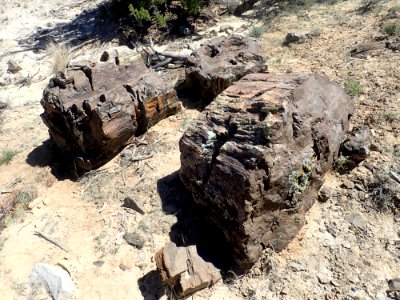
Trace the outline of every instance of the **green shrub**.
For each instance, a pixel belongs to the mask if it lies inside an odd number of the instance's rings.
[[[345,82],[344,87],[346,93],[354,97],[359,95],[363,91],[363,87],[357,79],[353,78],[350,78]]]
[[[201,5],[203,1],[204,0],[181,0],[182,5],[192,14],[198,14],[200,10]]]
[[[385,33],[389,35],[394,36],[400,35],[400,24],[388,24],[390,25],[386,25],[384,28]]]
[[[266,32],[266,27],[262,25],[260,26],[254,26],[249,30],[248,35],[250,37],[258,38],[261,37],[262,34]]]
[[[7,164],[9,164],[14,157],[17,153],[14,151],[10,150],[6,150],[2,152],[0,159],[0,165]]]

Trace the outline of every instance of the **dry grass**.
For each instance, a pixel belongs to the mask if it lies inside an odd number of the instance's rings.
[[[59,72],[64,72],[67,66],[70,59],[70,56],[71,52],[70,47],[66,44],[58,44],[53,42],[49,44],[47,48],[52,59],[53,65],[53,73],[56,74]]]

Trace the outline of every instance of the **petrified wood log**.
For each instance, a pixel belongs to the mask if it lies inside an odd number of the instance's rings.
[[[240,268],[246,270],[257,260],[263,248],[270,246],[280,252],[295,236],[302,226],[305,213],[314,203],[324,175],[337,157],[339,148],[349,124],[349,119],[353,111],[353,104],[342,88],[322,76],[283,75],[261,74],[248,75],[227,89],[210,104],[199,119],[187,130],[180,141],[181,161],[180,177],[184,184],[192,193],[196,202],[206,208],[208,212],[207,217],[221,229],[232,246],[235,260]]]
[[[188,60],[193,66],[186,68],[186,85],[193,93],[199,95],[204,102],[210,102],[225,89],[233,83],[249,73],[261,72],[266,70],[265,60],[260,54],[260,46],[256,39],[235,35],[227,37],[216,37],[192,53]]]
[[[182,298],[191,294],[199,290],[210,286],[216,283],[221,279],[221,275],[218,269],[214,267],[211,263],[205,261],[198,255],[196,246],[192,245],[187,247],[177,247],[174,243],[170,242],[155,254],[155,259],[163,284],[169,286],[177,298]]]
[[[86,63],[67,70],[66,75],[60,74],[53,78],[45,90],[41,101],[44,111],[41,117],[49,129],[50,137],[62,150],[71,154],[75,159],[78,168],[84,171],[99,167],[109,160],[125,146],[132,136],[144,133],[148,128],[164,118],[177,112],[181,107],[173,87],[168,85],[162,77],[146,68],[144,64],[140,62],[125,66],[119,66],[111,62],[93,64]]]

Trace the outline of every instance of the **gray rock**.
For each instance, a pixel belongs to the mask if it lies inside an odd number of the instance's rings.
[[[136,233],[125,233],[123,237],[127,243],[133,246],[138,249],[142,249],[144,245],[145,242],[143,237],[140,235]]]
[[[143,215],[145,214],[143,209],[140,204],[138,204],[135,200],[130,197],[126,197],[122,206],[128,208],[130,208]]]
[[[21,68],[20,66],[17,62],[13,60],[9,60],[8,63],[8,70],[7,70],[8,72],[13,74],[17,73],[22,70],[22,66]]]
[[[352,214],[346,218],[348,222],[354,226],[355,227],[360,229],[364,229],[366,225],[366,223],[364,219],[358,214]]]
[[[291,45],[289,44],[295,43],[300,44],[305,42],[310,35],[310,33],[302,32],[293,32],[287,34],[285,40],[283,44],[286,46]]]
[[[317,276],[319,283],[324,284],[325,284],[329,283],[330,279],[326,274],[321,273],[317,275]]]
[[[388,286],[391,292],[392,291],[400,291],[400,278],[393,278],[395,279],[390,279],[388,282]]]
[[[340,151],[342,155],[350,157],[354,162],[360,162],[364,160],[369,155],[372,142],[372,137],[371,132],[369,128],[365,126],[358,126],[353,130],[348,138],[343,142],[341,146]]]
[[[73,297],[75,290],[75,286],[68,272],[63,269],[62,268],[44,263],[36,263],[31,273],[30,282],[31,285],[38,284],[42,284],[45,288],[48,294],[55,300],[71,299]]]
[[[325,185],[323,185],[319,191],[318,195],[318,199],[320,202],[324,202],[328,201],[331,197],[332,193],[331,189]]]

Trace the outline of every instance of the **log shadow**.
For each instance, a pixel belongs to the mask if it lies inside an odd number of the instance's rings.
[[[186,190],[179,177],[179,171],[177,171],[161,179],[157,183],[157,189],[162,201],[162,208],[165,213],[176,215],[178,221],[171,227],[170,234],[170,240],[179,246],[197,245],[198,254],[205,260],[212,263],[222,271],[222,276],[227,271],[232,270],[234,267],[231,248],[228,244],[222,232],[216,226],[211,224],[205,217],[207,215],[207,211],[195,203],[190,192]]]
[[[165,293],[165,290],[162,284],[161,279],[159,273],[155,270],[153,270],[146,274],[138,280],[138,285],[141,292],[143,296],[144,300],[157,300],[161,298]]]
[[[51,173],[59,180],[64,180],[68,179],[71,180],[76,181],[78,178],[72,159],[68,156],[64,154],[48,139],[29,153],[26,159],[26,161],[30,166],[43,168],[49,166],[51,169]]]

